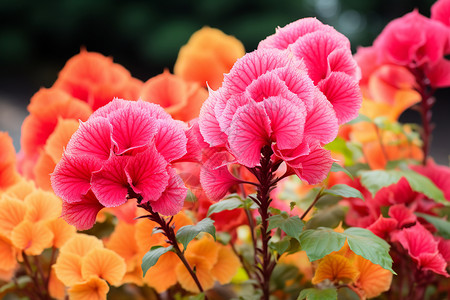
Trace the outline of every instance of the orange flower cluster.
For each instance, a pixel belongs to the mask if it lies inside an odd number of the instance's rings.
[[[361,299],[371,298],[379,296],[383,292],[389,290],[393,276],[391,272],[354,253],[346,243],[342,249],[336,252],[333,252],[318,261],[317,268],[312,279],[312,284],[318,284],[327,280],[334,284],[345,284],[358,294]]]
[[[123,281],[140,285],[146,284],[152,287],[159,293],[165,291],[172,286],[178,283],[187,291],[198,293],[198,289],[186,268],[174,252],[168,252],[162,255],[154,266],[149,269],[144,278],[140,266],[143,256],[154,246],[168,246],[166,239],[162,233],[152,233],[158,224],[146,219],[139,219],[134,224],[121,220],[106,243],[107,248],[113,250],[121,256],[126,262],[126,272]],[[240,265],[239,260],[230,248],[229,248],[205,236],[202,238],[191,242],[185,252],[185,256],[191,267],[195,270],[200,282],[205,290],[212,288],[216,280],[222,284],[228,283],[237,271]],[[181,212],[174,216],[175,232],[180,228],[186,225],[191,225],[192,221],[185,214]]]

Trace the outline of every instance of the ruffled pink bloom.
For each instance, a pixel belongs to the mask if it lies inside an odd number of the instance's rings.
[[[351,53],[349,40],[343,35],[336,31],[333,27],[323,24],[315,18],[304,18],[278,29],[275,34],[268,37],[259,44],[258,49],[275,49],[286,50],[290,52],[304,63],[309,76],[330,102],[336,113],[340,125],[351,120],[357,116],[362,100],[358,82],[361,77],[361,73],[359,68]]]
[[[430,232],[424,227],[420,223],[416,223],[414,226],[403,229],[393,236],[408,252],[411,257],[416,263],[418,267],[423,270],[428,270],[445,276],[446,277],[450,277],[446,270],[447,262],[439,251],[438,243]]]
[[[426,166],[419,165],[415,166],[411,166],[411,169],[429,178],[438,188],[442,190],[446,199],[450,202],[450,168],[446,166],[436,164],[431,158],[427,162]]]
[[[441,22],[447,26],[450,26],[450,1],[446,0],[439,0],[435,2],[431,8],[431,19],[436,20]]]
[[[172,163],[179,161],[188,155],[187,150],[188,139],[185,134],[190,130],[184,124],[173,120],[160,106],[142,101],[129,101],[114,98],[112,102],[96,111],[86,122],[82,123],[69,142],[61,161],[56,167],[51,177],[53,190],[64,200],[63,216],[67,221],[81,229],[87,229],[93,226],[98,211],[104,207],[115,207],[126,203],[132,193],[142,196],[142,203],[149,202],[155,211],[165,215],[173,215],[179,212],[183,205],[187,190],[182,181],[172,166]],[[195,138],[190,144],[190,149],[195,149]],[[196,157],[193,153],[190,157]]]

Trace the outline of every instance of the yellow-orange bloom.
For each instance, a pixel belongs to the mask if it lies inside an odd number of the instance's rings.
[[[11,236],[11,240],[14,246],[19,249],[24,251],[28,255],[40,255],[44,249],[50,247],[53,239],[53,234],[47,226],[43,222],[35,223],[28,220],[25,220],[22,222],[13,229]]]
[[[340,282],[349,283],[353,282],[359,277],[359,272],[350,260],[344,256],[337,254],[329,254],[322,259],[319,263],[315,274],[312,280],[312,284],[317,284],[327,279],[331,281],[336,283]]]
[[[113,251],[108,249],[102,248],[97,248],[92,250],[84,257],[83,257],[81,270],[83,278],[87,279],[94,276],[104,279],[113,285],[119,285],[126,271],[126,266],[123,258]]]
[[[0,270],[8,271],[12,270],[16,267],[17,263],[16,258],[16,249],[17,248],[13,247],[11,240],[6,237],[0,234]]]
[[[26,196],[35,190],[36,188],[34,181],[30,180],[26,180],[25,178],[21,177],[20,177],[19,181],[14,184],[7,189],[4,194],[17,199],[24,200]]]
[[[140,261],[142,257],[139,257],[139,249],[138,244],[135,238],[135,228],[134,224],[129,224],[124,221],[119,221],[115,227],[114,231],[111,235],[109,239],[106,243],[106,247],[112,250],[121,256],[125,260],[127,267],[127,271],[133,271],[136,267],[140,267]]]
[[[103,244],[101,240],[100,240],[94,236],[79,233],[74,236],[63,245],[60,250],[61,253],[70,253],[80,256],[78,257],[83,257],[90,251],[97,248],[103,248]]]
[[[79,300],[105,300],[109,289],[107,282],[95,276],[90,278],[86,281],[81,282],[74,285],[68,290],[69,298]]]
[[[79,282],[83,281],[81,270],[81,260],[80,256],[72,253],[66,252],[60,252],[60,253],[53,267],[56,275],[60,281],[64,283],[65,286],[71,286]]]
[[[60,218],[58,218],[47,222],[46,224],[53,234],[53,236],[52,247],[59,248],[63,246],[66,242],[76,234],[76,228],[73,226],[67,223],[64,219]]]
[[[51,270],[48,287],[49,293],[51,297],[59,300],[63,300],[64,299],[66,294],[65,290],[65,286],[56,276],[54,268],[51,269]]]
[[[25,219],[35,223],[41,221],[47,221],[59,218],[61,216],[62,206],[61,200],[53,193],[37,189],[26,197],[24,201],[27,207],[27,211],[25,215]]]
[[[374,264],[370,261],[358,255],[355,260],[355,265],[358,270],[360,275],[355,285],[364,291],[364,293],[367,298],[371,298],[379,296],[381,293],[389,290],[391,285],[393,274],[388,270],[382,268],[381,266]]]
[[[164,108],[174,119],[185,121],[189,121],[199,116],[199,113],[203,103],[208,98],[208,92],[196,82],[189,82],[178,76],[171,74],[167,69],[161,74],[151,78],[146,82],[144,84],[141,90],[141,98],[146,101],[158,104]]]
[[[0,234],[2,234],[9,238],[11,237],[11,233],[16,226],[23,221],[27,210],[27,208],[24,202],[18,199],[3,195],[0,199]]]
[[[223,79],[223,74],[228,73],[231,68],[238,58],[242,57],[246,53],[243,44],[233,36],[227,35],[220,30],[208,27],[203,27],[191,36],[187,44],[180,49],[177,60],[174,67],[174,73],[189,81],[195,81],[205,87],[207,84],[214,90],[221,86]]]

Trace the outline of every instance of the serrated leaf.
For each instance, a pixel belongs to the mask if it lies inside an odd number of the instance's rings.
[[[390,247],[388,243],[375,235],[370,231],[366,229],[354,227],[355,228],[350,228],[341,233],[336,232],[329,228],[324,228],[323,227],[316,229],[309,229],[304,231],[300,236],[301,249],[305,251],[309,259],[313,261],[320,259],[334,251],[340,250],[344,245],[346,240],[351,250],[356,254],[361,256],[375,264],[379,265],[383,268],[395,273],[392,269],[392,259],[389,255],[389,249]]]
[[[373,263],[379,265],[383,268],[388,270],[395,274],[392,268],[392,259],[389,254],[390,245],[385,241],[371,232],[371,231],[363,228],[353,227],[345,230],[342,234],[346,236],[348,244],[350,248],[354,253],[363,257],[369,260]]]
[[[205,218],[199,222],[195,225],[187,225],[182,227],[178,230],[176,234],[176,238],[178,242],[182,243],[185,252],[190,241],[196,237],[200,232],[205,232],[210,234],[216,239],[215,235],[215,231],[214,222],[213,220],[209,218]]]
[[[317,229],[309,229],[302,232],[300,239],[301,249],[305,251],[310,261],[314,261],[320,259],[334,251],[338,251],[343,247],[345,243],[346,237],[330,228],[321,227]]]
[[[328,189],[323,190],[323,193],[332,195],[336,196],[340,196],[346,198],[358,198],[364,200],[364,197],[360,191],[356,189],[345,184],[337,184]]]
[[[207,216],[209,217],[211,214],[221,212],[227,210],[231,210],[243,207],[244,205],[243,201],[238,198],[229,198],[231,199],[226,199],[218,202],[210,206],[208,212]]]
[[[352,175],[348,170],[337,163],[335,162],[334,161],[331,167],[330,172],[341,172],[341,171],[348,175],[353,181],[353,177]]]
[[[429,215],[422,213],[416,213],[416,215],[423,218],[434,226],[437,230],[439,235],[444,238],[446,239],[450,239],[450,222],[441,218]]]
[[[277,215],[276,215],[269,217],[268,222],[269,220],[269,224],[268,231],[269,231],[275,228],[279,228],[284,231],[287,235],[292,237],[296,239],[298,239],[303,229],[304,223],[298,216],[294,216],[290,217],[286,214],[287,215],[281,214]]]
[[[290,239],[292,239],[288,237],[284,237],[283,239],[277,242],[274,242],[270,241],[269,243],[269,247],[274,250],[278,252],[277,253],[281,255],[282,254],[289,248],[290,244]]]
[[[428,178],[418,173],[411,170],[375,170],[371,171],[360,171],[361,179],[361,183],[371,192],[373,196],[382,188],[398,182],[403,176],[409,183],[412,190],[425,194],[428,197],[439,203],[446,205],[450,205],[450,202],[446,200],[441,190]]]
[[[324,289],[322,290],[313,288],[309,288],[301,291],[299,296],[298,296],[297,300],[337,300],[337,290],[335,289]]]
[[[162,255],[172,250],[173,246],[171,245],[167,247],[157,246],[152,247],[143,257],[141,267],[143,272],[143,276],[145,276],[146,272],[150,269],[149,268],[155,265],[160,257]]]

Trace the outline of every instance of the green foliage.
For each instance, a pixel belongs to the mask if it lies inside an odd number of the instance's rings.
[[[362,122],[366,122],[373,123],[373,121],[368,117],[362,114],[359,114],[356,118],[346,123],[347,124],[351,125],[354,124]]]
[[[311,219],[306,222],[305,227],[307,229],[312,229],[320,227],[325,227],[334,228],[338,226],[340,222],[344,220],[346,208],[340,205],[334,205],[326,207],[319,210],[319,212],[314,215]]]
[[[371,192],[373,196],[382,188],[398,182],[403,176],[408,181],[412,189],[413,190],[424,194],[428,197],[439,203],[446,205],[450,205],[450,202],[446,200],[441,190],[428,178],[409,169],[407,170],[382,170],[362,171],[360,172],[361,178],[361,183]]]
[[[450,239],[450,222],[441,218],[429,215],[422,213],[416,213],[416,215],[423,218],[434,226],[437,230],[440,236],[446,239]]]
[[[269,231],[275,228],[279,228],[284,231],[287,235],[292,237],[298,239],[303,229],[304,224],[302,220],[298,216],[294,216],[290,217],[285,212],[280,214],[271,216],[268,220],[269,224],[268,231]]]
[[[322,193],[337,196],[339,196],[347,198],[358,198],[364,200],[364,198],[360,191],[356,189],[345,184],[336,184],[329,189],[325,189]]]
[[[322,290],[313,288],[309,288],[301,291],[300,295],[298,296],[297,300],[336,300],[337,298],[337,290],[335,289],[324,289]]]
[[[276,242],[270,241],[269,242],[269,247],[274,250],[280,255],[286,252],[290,246],[290,242],[291,238],[289,237],[285,237],[281,240]]]
[[[236,197],[232,197],[234,198],[225,199],[214,204],[210,206],[208,212],[207,216],[209,217],[212,214],[220,212],[227,210],[233,210],[237,208],[242,208],[244,205],[244,203],[240,198]]]
[[[392,260],[389,254],[389,249],[390,247],[388,243],[375,235],[370,231],[366,229],[356,227],[347,229],[342,233],[336,232],[329,228],[324,228],[323,227],[316,229],[309,229],[304,231],[300,236],[301,249],[305,251],[309,259],[313,261],[320,259],[334,251],[340,250],[344,246],[346,239],[351,250],[356,254],[361,256],[382,267],[395,273],[392,269]]]
[[[347,145],[347,142],[343,139],[339,137],[336,137],[332,142],[327,144],[324,148],[331,151],[335,152],[340,153],[344,156],[344,164],[348,166],[353,165],[354,163],[354,154],[349,148]]]
[[[337,163],[335,162],[334,161],[331,167],[330,172],[341,172],[341,171],[345,173],[352,179],[353,179],[353,177],[352,175],[348,170]]]
[[[189,242],[193,239],[201,232],[205,232],[211,234],[216,240],[215,233],[215,228],[213,224],[214,222],[213,220],[209,218],[205,218],[199,222],[195,225],[187,225],[182,227],[177,231],[176,238],[178,242],[182,243],[183,247],[184,247],[184,251],[186,250]]]
[[[203,300],[205,299],[205,295],[204,293],[200,293],[198,294],[193,296],[189,296],[188,300]]]
[[[171,245],[167,247],[159,246],[155,246],[153,247],[144,255],[141,266],[143,272],[143,276],[145,276],[147,271],[153,266],[156,264],[160,256],[172,250],[173,250],[173,246]]]

